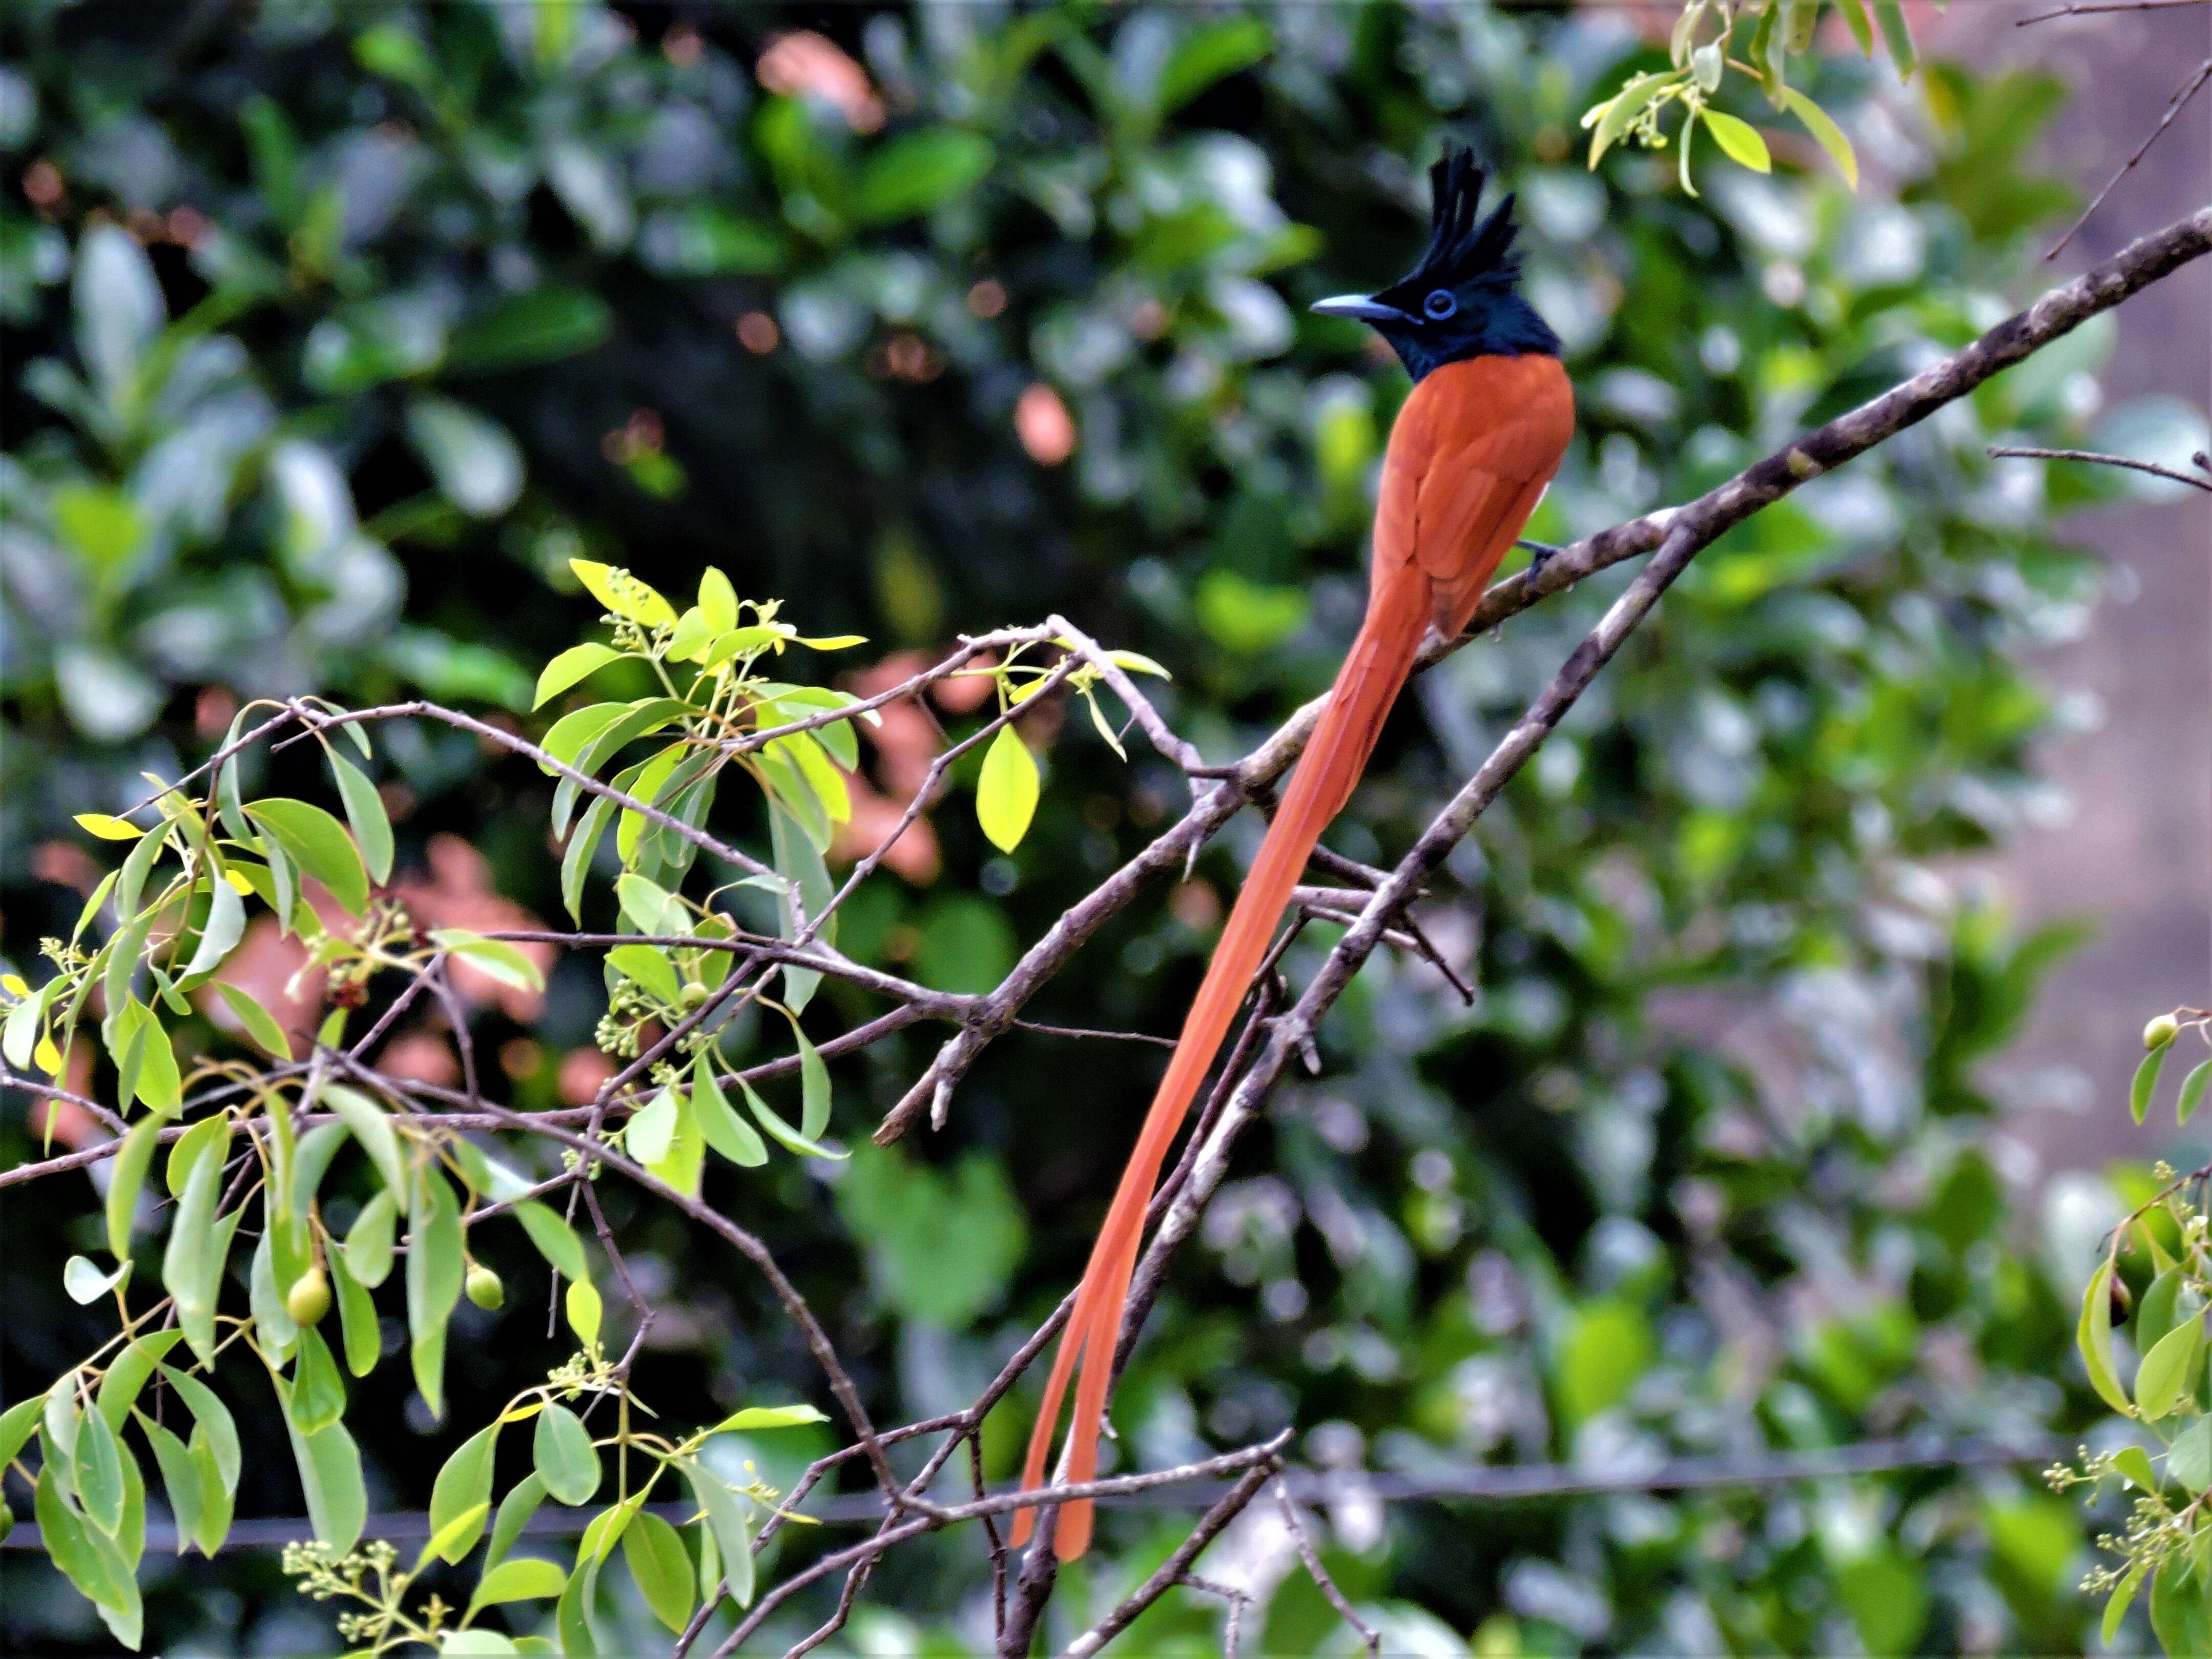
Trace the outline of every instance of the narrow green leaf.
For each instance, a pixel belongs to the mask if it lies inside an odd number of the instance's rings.
[[[249,818],[264,827],[304,872],[318,879],[349,914],[359,915],[366,910],[369,884],[361,854],[342,824],[328,812],[308,803],[284,798],[271,798],[248,803],[245,810]]]
[[[580,1280],[571,1284],[565,1293],[564,1308],[567,1322],[578,1340],[587,1347],[597,1341],[601,1328],[603,1314],[602,1300],[596,1290],[588,1281]]]
[[[572,1507],[589,1503],[602,1482],[602,1468],[588,1429],[574,1412],[557,1403],[549,1403],[538,1418],[533,1440],[534,1470],[549,1494],[560,1503]]]
[[[113,1175],[103,1203],[110,1253],[119,1261],[128,1260],[137,1200],[158,1144],[161,1119],[149,1116],[128,1131],[112,1164]]]
[[[500,1504],[492,1527],[485,1563],[487,1571],[502,1560],[518,1539],[526,1523],[542,1503],[545,1494],[543,1483],[533,1471],[514,1486]]]
[[[434,944],[461,957],[500,982],[519,989],[543,992],[544,983],[542,971],[520,948],[510,943],[484,938],[463,928],[440,928],[431,930],[429,937]]]
[[[240,1443],[231,1413],[212,1390],[198,1380],[165,1364],[159,1367],[163,1378],[183,1399],[195,1418],[198,1431],[205,1431],[221,1491],[234,1494],[242,1464]]]
[[[722,1560],[727,1595],[741,1607],[750,1606],[755,1593],[754,1565],[744,1505],[733,1493],[696,1460],[685,1459],[677,1461],[703,1512]]]
[[[1837,123],[1813,100],[1797,88],[1785,87],[1783,90],[1784,101],[1821,146],[1854,191],[1858,188],[1859,171],[1854,147]]]
[[[394,854],[393,836],[386,811],[376,787],[357,767],[332,750],[326,756],[335,777],[346,817],[371,878],[380,885],[389,882]]]
[[[61,1492],[56,1470],[51,1463],[41,1468],[34,1487],[34,1514],[41,1529],[41,1540],[50,1560],[105,1614],[112,1613],[134,1623],[139,1605],[137,1587],[112,1539],[103,1539],[67,1501]],[[115,1632],[133,1650],[139,1645],[134,1628],[126,1638],[124,1630]]]
[[[595,797],[566,845],[561,867],[561,889],[564,904],[573,920],[580,921],[582,889],[595,853],[615,811],[613,802],[606,797]]]
[[[670,1089],[665,1087],[630,1118],[624,1133],[624,1146],[632,1158],[648,1166],[658,1164],[666,1157],[676,1132],[678,1114],[676,1097]]]
[[[571,558],[568,566],[586,588],[608,611],[649,628],[673,624],[677,616],[666,599],[650,586],[627,571],[590,561]]]
[[[541,1255],[561,1274],[573,1282],[588,1280],[590,1274],[583,1248],[576,1235],[557,1214],[541,1202],[528,1200],[517,1205],[514,1212]]]
[[[2138,1066],[2132,1079],[2130,1094],[2130,1109],[2134,1121],[2139,1125],[2143,1122],[2166,1057],[2172,1045],[2165,1044],[2148,1052]]]
[[[716,1081],[706,1049],[695,1060],[691,1103],[695,1118],[706,1141],[718,1154],[743,1167],[758,1167],[767,1163],[768,1152],[758,1133],[735,1112]]]
[[[337,1364],[319,1331],[309,1326],[298,1331],[298,1357],[295,1372],[292,1401],[292,1419],[303,1434],[312,1435],[342,1419],[346,1403],[346,1393]]]
[[[346,1085],[325,1084],[318,1102],[331,1109],[346,1127],[376,1167],[387,1189],[398,1200],[409,1194],[409,1184],[397,1133],[384,1108]],[[364,1283],[376,1283],[364,1275]]]
[[[2204,1099],[2209,1086],[2212,1086],[2212,1059],[2197,1065],[2185,1077],[2177,1100],[2177,1120],[2179,1124],[2185,1126]]]
[[[1902,80],[1909,81],[1917,65],[1917,52],[1902,8],[1901,0],[1872,0],[1875,15],[1887,50]]]
[[[578,684],[608,664],[621,659],[623,654],[602,643],[590,642],[574,647],[559,653],[546,665],[537,681],[532,708],[535,709]]]
[[[977,783],[976,810],[978,823],[988,840],[1004,852],[1012,853],[1023,840],[1031,823],[1040,795],[1039,773],[1035,757],[1011,724],[1000,728],[987,750]]]
[[[252,1041],[265,1053],[282,1061],[292,1059],[291,1044],[273,1017],[251,995],[236,986],[218,980],[213,987]]]
[[[221,1148],[217,1162],[227,1159],[232,1126],[227,1115],[219,1114],[195,1123],[172,1144],[166,1168],[167,1184],[172,1197],[181,1197],[198,1160],[211,1150]]]
[[[117,1433],[97,1410],[82,1414],[72,1457],[72,1477],[87,1519],[102,1532],[113,1538],[122,1525],[125,1485],[122,1467],[125,1454]]]
[[[343,1249],[350,1274],[363,1287],[372,1290],[382,1285],[389,1274],[393,1259],[398,1206],[391,1188],[381,1188],[363,1206],[349,1231]]]
[[[606,959],[609,964],[661,1002],[672,1006],[681,1002],[681,984],[669,957],[657,947],[629,944],[609,950]]]
[[[522,1557],[502,1561],[484,1573],[468,1604],[471,1615],[483,1607],[520,1601],[557,1597],[568,1583],[568,1575],[555,1563],[535,1558]]]
[[[236,890],[218,874],[210,877],[210,904],[198,941],[181,977],[189,981],[215,971],[243,937],[246,921],[243,902]]]
[[[32,1396],[18,1402],[0,1414],[0,1467],[3,1467],[16,1457],[38,1428],[47,1397],[42,1395]]]
[[[1740,164],[1763,174],[1771,171],[1771,162],[1767,145],[1757,129],[1739,118],[1709,107],[1702,112],[1702,119],[1724,153]]]
[[[831,1420],[814,1407],[805,1403],[781,1407],[743,1408],[720,1422],[710,1432],[752,1431],[804,1425]]]
[[[2169,1450],[2166,1462],[2166,1474],[2193,1494],[2202,1494],[2212,1483],[2212,1417],[2200,1415],[2176,1438]]]
[[[2147,1453],[2142,1447],[2130,1445],[2121,1449],[2114,1456],[2114,1468],[2141,1491],[2148,1493],[2156,1493],[2160,1485]]]
[[[801,1156],[842,1161],[850,1154],[820,1145],[793,1127],[767,1105],[742,1074],[733,1073],[732,1078],[738,1082],[751,1113],[769,1136],[788,1150]]]
[[[350,1550],[359,1538],[368,1514],[358,1450],[343,1423],[335,1421],[311,1433],[303,1431],[295,1419],[292,1390],[284,1378],[272,1372],[270,1376],[283,1413],[306,1498],[309,1518],[316,1539],[342,1554]]]
[[[381,1331],[372,1297],[349,1268],[344,1250],[329,1252],[327,1259],[328,1275],[333,1287],[340,1315],[342,1341],[347,1369],[356,1379],[369,1375],[381,1355]]]
[[[2077,1332],[2077,1345],[2094,1389],[2112,1408],[2124,1415],[2132,1413],[2132,1405],[2118,1381],[2112,1354],[2111,1322],[2111,1286],[2114,1267],[2108,1257],[2094,1273],[2085,1291]]]
[[[429,1509],[429,1521],[434,1534],[442,1537],[457,1516],[474,1512],[478,1523],[473,1530],[456,1530],[445,1548],[434,1552],[449,1563],[459,1563],[481,1536],[491,1496],[494,1459],[501,1423],[495,1421],[469,1437],[448,1457],[435,1478]]]
[[[1635,76],[1612,99],[1600,107],[1604,111],[1595,125],[1588,165],[1594,170],[1606,152],[1626,134],[1628,129],[1657,96],[1675,77],[1666,73],[1643,73]]]
[[[2158,1340],[2143,1357],[2136,1381],[2136,1404],[2145,1421],[2155,1421],[2173,1411],[2193,1379],[2204,1340],[2204,1321],[2200,1314],[2185,1321]]]
[[[460,1294],[465,1271],[465,1251],[458,1209],[450,1185],[435,1168],[426,1168],[419,1173],[410,1211],[409,1246],[404,1273],[413,1370],[418,1388],[434,1417],[443,1416],[443,1352],[447,1322]]]
[[[224,1251],[216,1248],[228,1238],[218,1235],[215,1210],[219,1199],[228,1127],[228,1119],[216,1119],[222,1132],[219,1140],[210,1139],[191,1164],[179,1200],[163,1261],[162,1282],[174,1299],[179,1322],[193,1351],[204,1364],[213,1363],[215,1297],[219,1290]]]
[[[2151,1562],[2147,1559],[2139,1559],[2108,1599],[2101,1620],[2101,1638],[2107,1650],[2112,1646],[2124,1618]],[[1883,0],[1876,0],[1877,7],[1883,3]],[[1893,6],[1897,0],[1887,0]]]
[[[624,1559],[651,1612],[672,1632],[681,1633],[689,1620],[694,1602],[691,1562],[679,1535],[669,1522],[648,1512],[641,1511],[624,1532],[622,1541]]]
[[[96,1407],[112,1427],[120,1431],[137,1399],[158,1364],[182,1338],[182,1331],[173,1327],[134,1339],[109,1364],[97,1391]],[[13,1452],[0,1455],[2,1465]]]
[[[142,1413],[136,1414],[138,1425],[153,1449],[175,1524],[177,1553],[182,1555],[201,1529],[205,1506],[205,1493],[201,1474],[185,1443],[173,1432]]]
[[[435,1558],[457,1562],[481,1535],[490,1508],[488,1499],[461,1512],[433,1533],[417,1558],[416,1571],[419,1571]]]
[[[132,1263],[126,1258],[110,1272],[104,1273],[87,1257],[72,1255],[64,1264],[64,1284],[66,1293],[79,1305],[88,1305],[103,1298],[127,1278]]]

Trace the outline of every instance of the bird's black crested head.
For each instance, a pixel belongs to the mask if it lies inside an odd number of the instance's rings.
[[[1515,198],[1509,193],[1486,218],[1478,212],[1486,176],[1469,149],[1449,144],[1431,170],[1432,197],[1431,239],[1418,264],[1405,277],[1370,296],[1350,295],[1321,301],[1316,311],[1366,320],[1388,339],[1416,380],[1441,365],[1477,356],[1558,355],[1560,341],[1518,292],[1519,267],[1510,251],[1518,230],[1512,216]]]

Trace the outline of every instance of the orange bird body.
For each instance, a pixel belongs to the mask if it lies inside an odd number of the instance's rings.
[[[1483,177],[1463,151],[1436,165],[1436,222],[1429,252],[1412,276],[1374,298],[1325,302],[1319,308],[1375,322],[1418,377],[1395,422],[1382,469],[1366,615],[1218,944],[1096,1243],[1050,1374],[1024,1471],[1024,1490],[1041,1486],[1070,1375],[1081,1367],[1063,1474],[1071,1484],[1096,1478],[1097,1441],[1146,1212],[1167,1153],[1242,1005],[1310,854],[1354,788],[1430,627],[1449,638],[1464,628],[1495,571],[1536,507],[1573,433],[1573,398],[1552,335],[1512,292],[1510,199],[1480,227],[1473,217]],[[1062,1507],[1054,1537],[1057,1555],[1073,1561],[1089,1547],[1092,1506],[1081,1499]],[[1012,1541],[1027,1541],[1034,1510],[1017,1511]]]

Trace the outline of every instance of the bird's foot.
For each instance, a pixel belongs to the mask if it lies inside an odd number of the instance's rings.
[[[1559,546],[1522,538],[1516,544],[1530,551],[1531,558],[1524,574],[1524,582],[1532,585],[1539,580],[1545,567],[1551,559],[1562,550]]]

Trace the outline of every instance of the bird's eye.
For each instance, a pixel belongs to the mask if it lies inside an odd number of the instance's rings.
[[[1427,317],[1433,320],[1442,320],[1453,317],[1457,308],[1455,298],[1449,290],[1439,289],[1430,292],[1424,302],[1424,310]]]

